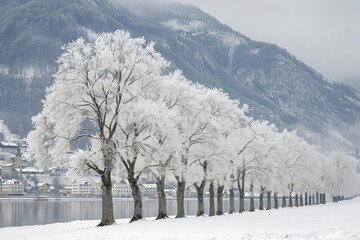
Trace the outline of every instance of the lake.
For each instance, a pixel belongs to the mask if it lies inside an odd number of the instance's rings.
[[[50,199],[47,201],[34,201],[34,199],[10,198],[0,198],[0,227],[6,227],[55,223],[66,222],[78,220],[95,220],[101,218],[101,198],[70,198]],[[114,198],[114,214],[116,219],[125,218],[132,218],[133,202],[131,198]],[[147,198],[143,198],[143,217],[155,217],[157,214],[157,208],[158,206],[157,199]],[[186,215],[196,215],[197,209],[197,198],[189,198],[185,200],[185,211]],[[177,206],[176,205],[176,199],[168,199],[167,204],[168,216],[176,215]],[[229,199],[224,197],[224,213],[228,212],[229,208]],[[209,199],[205,198],[204,202],[205,208],[205,213],[208,214],[209,210]],[[249,209],[249,199],[245,198],[245,209]],[[235,210],[238,211],[238,199],[235,199]],[[258,199],[255,197],[255,207],[258,208]],[[266,206],[266,197],[264,200],[264,206]],[[278,201],[280,205],[281,200]],[[216,206],[216,197],[215,204]]]

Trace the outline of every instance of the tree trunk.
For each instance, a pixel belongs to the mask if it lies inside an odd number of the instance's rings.
[[[315,204],[315,195],[312,195],[312,202],[314,206]]]
[[[209,216],[214,216],[215,214],[215,200],[214,187],[213,182],[210,183],[209,192],[210,197],[209,200]]]
[[[157,187],[158,205],[158,215],[156,219],[155,220],[168,218],[167,213],[166,200],[165,191],[164,193],[165,187],[165,176],[162,176],[157,178]]]
[[[262,193],[260,193],[259,198],[259,210],[264,210],[263,202],[263,198],[264,194]]]
[[[284,194],[282,197],[282,208],[285,208],[286,206],[286,197]]]
[[[308,195],[306,191],[305,193],[305,206],[309,205],[308,204]]]
[[[245,194],[244,190],[240,190],[239,193],[239,213],[241,213],[245,211],[244,204],[244,198]]]
[[[128,180],[132,191],[132,195],[134,203],[133,216],[130,222],[133,222],[139,220],[143,218],[142,211],[142,201],[140,189],[137,183],[137,179],[135,178],[133,174],[132,174],[128,176]]]
[[[197,193],[197,198],[198,206],[197,215],[195,216],[203,216],[204,214],[204,191],[206,180],[203,180],[200,185],[199,187],[197,183],[194,183],[194,185],[196,189]]]
[[[249,211],[251,212],[255,211],[254,202],[254,197],[252,194],[250,197],[250,206]]]
[[[319,202],[319,194],[320,193],[316,192],[316,203],[318,206]]]
[[[259,210],[264,210],[264,203],[263,205],[264,194],[265,188],[261,186],[261,188],[259,198]]]
[[[319,195],[319,200],[320,198],[319,203],[322,204],[323,204],[323,195],[321,192]]]
[[[267,194],[267,208],[265,209],[270,210],[272,208],[271,203],[271,191],[268,191]]]
[[[310,193],[308,196],[309,200],[308,201],[309,205],[312,205],[311,198],[312,200],[311,195]]]
[[[299,197],[297,193],[295,195],[295,207],[299,207]]]
[[[274,208],[277,209],[278,209],[278,199],[277,192],[274,192]]]
[[[320,194],[321,200],[321,204],[325,204],[326,202],[326,194],[324,193],[322,194]]]
[[[223,213],[223,193],[224,185],[218,185],[217,194],[217,210],[216,215],[222,215]]]
[[[253,190],[251,190],[250,199],[250,206],[249,211],[251,212],[255,211],[254,202],[254,194]]]
[[[242,178],[238,178],[237,183],[239,191],[239,213],[245,212],[243,211],[245,210],[244,203],[244,199],[245,193],[244,189],[245,183],[244,172],[243,170],[243,174]],[[241,186],[240,183],[240,179],[241,181]]]
[[[300,206],[304,206],[303,200],[303,196],[301,192],[300,197]]]
[[[229,191],[230,195],[229,206],[230,204],[229,209],[229,213],[227,214],[231,214],[235,213],[235,207],[234,192],[233,187],[231,187]]]
[[[178,185],[176,193],[177,193],[177,213],[176,218],[181,218],[185,217],[184,203],[185,191],[185,181],[181,181],[177,180],[178,181]]]
[[[289,200],[287,201],[289,201],[288,205],[289,207],[293,207],[292,196],[292,192],[290,192],[289,195]]]
[[[112,187],[111,172],[110,170],[108,171],[104,171],[104,172],[101,176],[102,185],[101,183],[102,194],[102,215],[101,222],[97,225],[100,226],[104,226],[113,224],[115,221],[113,211],[113,206]]]

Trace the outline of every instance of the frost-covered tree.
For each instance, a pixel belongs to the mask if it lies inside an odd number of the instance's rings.
[[[312,146],[308,144],[305,140],[297,136],[295,132],[284,131],[282,134],[283,140],[283,150],[278,167],[281,171],[282,186],[278,186],[283,196],[283,207],[287,206],[292,207],[293,205],[292,196],[295,190],[301,191],[308,191],[314,189],[314,181],[312,176],[316,176],[316,173],[312,171],[316,162],[312,159],[312,154],[315,150]],[[289,202],[287,205],[285,195],[289,194]]]
[[[149,169],[156,177],[158,200],[158,215],[156,219],[160,219],[167,218],[165,187],[165,179],[173,179],[174,163],[175,159],[180,159],[179,155],[182,148],[182,142],[178,127],[182,120],[182,116],[181,112],[185,109],[188,104],[188,99],[192,99],[188,93],[192,84],[182,75],[181,71],[177,70],[169,75],[166,80],[162,82],[161,88],[155,91],[159,100],[165,103],[168,110],[167,113],[168,123],[163,125],[162,131],[155,135],[155,144],[153,145],[154,151],[151,152]]]
[[[79,173],[91,169],[101,176],[102,188],[102,217],[99,226],[114,224],[112,193],[112,172],[119,162],[119,151],[124,148],[118,141],[119,136],[123,134],[120,124],[129,115],[124,115],[124,109],[129,110],[128,105],[147,95],[153,85],[158,81],[168,64],[154,49],[152,44],[145,45],[145,40],[141,38],[133,39],[128,32],[117,31],[113,33],[106,33],[99,35],[93,42],[86,42],[81,38],[64,47],[65,51],[58,60],[59,68],[54,77],[54,84],[48,89],[43,105],[43,109],[33,120],[34,130],[28,135],[29,151],[39,166],[45,168],[55,165],[62,165],[66,164],[73,170]],[[137,134],[135,125],[133,125],[132,133]],[[72,161],[60,161],[67,158]],[[73,153],[69,159],[69,152]]]
[[[279,133],[274,125],[270,125],[266,122],[262,122],[257,125],[256,130],[256,138],[252,145],[252,147],[257,153],[259,160],[258,159],[259,166],[257,171],[255,184],[255,188],[259,193],[259,210],[265,210],[264,201],[265,193],[267,193],[267,209],[271,209],[271,195],[272,189],[275,184],[273,177],[273,172],[276,167],[276,163],[281,149],[281,143],[279,140]]]
[[[157,133],[153,137],[155,141],[150,152],[150,155],[146,153],[147,160],[149,164],[147,167],[156,178],[157,191],[158,201],[158,214],[155,220],[163,219],[168,217],[167,212],[166,202],[165,187],[165,179],[169,178],[172,167],[171,163],[173,158],[175,158],[178,153],[177,149],[179,145],[176,136],[178,136],[177,127],[169,127],[169,125],[165,125],[162,130]]]
[[[230,174],[233,174],[236,181],[239,192],[239,211],[240,213],[244,211],[245,201],[244,203],[245,191],[245,180],[247,173],[251,170],[250,166],[252,161],[246,158],[245,157],[245,152],[250,151],[250,146],[252,142],[253,142],[255,138],[249,126],[244,127],[240,127],[234,130],[229,137],[229,141],[232,142],[229,146],[232,147],[233,156],[230,160],[230,170],[231,170]]]
[[[142,209],[142,201],[140,189],[138,185],[138,181],[142,173],[150,167],[154,156],[154,152],[161,150],[162,145],[159,145],[159,139],[163,141],[167,136],[173,132],[168,130],[173,128],[171,120],[168,117],[169,113],[165,103],[142,98],[139,97],[128,104],[126,108],[121,111],[122,121],[119,121],[119,131],[115,134],[116,138],[116,144],[118,151],[118,155],[122,163],[126,170],[127,176],[132,192],[134,203],[134,210],[131,222],[138,220],[143,218]]]
[[[346,196],[348,197],[353,195],[356,190],[355,186],[359,183],[359,177],[356,171],[355,162],[356,160],[352,157],[348,155],[343,152],[338,151],[334,151],[330,153],[326,162],[327,166],[326,172],[327,183],[328,187],[327,188],[328,193],[333,197],[333,201],[337,202],[339,198]]]
[[[254,191],[255,183],[263,180],[266,176],[265,171],[268,167],[266,163],[262,160],[267,159],[263,157],[270,153],[265,144],[264,137],[268,131],[272,130],[266,122],[254,121],[248,120],[250,121],[245,121],[245,125],[233,131],[230,137],[232,144],[228,144],[232,147],[233,155],[230,167],[234,173],[239,191],[239,212],[244,212],[244,198],[246,189],[244,188],[248,187],[250,194],[253,195]],[[251,202],[253,202],[253,198],[251,198]]]
[[[160,81],[155,85],[152,86],[152,90],[148,97],[148,104],[140,103],[140,111],[134,112],[135,108],[131,108],[125,121],[127,124],[121,127],[123,134],[119,136],[119,140],[124,142],[118,145],[123,146],[120,155],[121,160],[127,171],[128,178],[133,190],[134,202],[134,214],[132,221],[137,220],[142,218],[142,204],[140,190],[137,184],[139,178],[144,170],[150,170],[155,176],[157,180],[157,190],[159,207],[157,219],[167,218],[165,188],[165,178],[173,171],[173,159],[176,159],[181,149],[181,140],[178,127],[178,124],[182,119],[180,112],[187,103],[187,94],[191,88],[190,82],[186,80],[180,71],[176,71],[166,76],[164,81]],[[134,118],[136,116],[141,118]]]
[[[174,175],[178,185],[177,192],[177,206],[178,208],[176,217],[180,218],[185,216],[184,205],[184,193],[189,174],[188,170],[192,163],[197,160],[199,156],[196,150],[199,145],[201,146],[210,145],[214,139],[213,133],[216,132],[215,122],[211,116],[211,110],[208,106],[211,97],[216,97],[215,90],[208,89],[203,86],[194,84],[193,87],[189,88],[187,100],[187,104],[180,110],[182,118],[178,124],[180,138],[182,139],[181,151],[178,158],[174,163]]]
[[[238,101],[230,100],[227,95],[216,89],[212,89],[207,91],[202,100],[202,107],[204,116],[208,115],[206,124],[211,138],[202,144],[194,145],[191,151],[189,169],[191,177],[190,181],[192,181],[196,189],[198,198],[198,209],[197,216],[202,216],[204,213],[204,191],[209,175],[212,181],[216,181],[218,186],[218,195],[222,195],[222,189],[230,182],[224,181],[227,177],[228,173],[228,168],[226,138],[235,127],[238,122],[243,118],[245,118],[244,111],[247,108],[240,108]]]

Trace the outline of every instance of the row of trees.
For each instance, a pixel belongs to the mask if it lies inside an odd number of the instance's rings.
[[[93,42],[85,42],[82,38],[68,44],[58,61],[59,68],[54,77],[54,84],[48,89],[41,113],[33,118],[34,130],[28,134],[29,153],[41,168],[66,165],[77,175],[93,170],[101,176],[102,188],[102,218],[99,226],[114,224],[112,193],[112,178],[126,176],[131,187],[134,201],[134,212],[131,222],[142,218],[142,202],[138,181],[140,175],[146,171],[150,171],[156,176],[159,201],[158,219],[167,217],[166,207],[165,180],[177,182],[177,217],[184,217],[184,191],[187,186],[192,185],[196,188],[198,196],[198,216],[204,215],[204,192],[207,188],[210,193],[210,202],[213,203],[216,189],[218,205],[217,214],[222,214],[222,192],[228,189],[230,193],[230,212],[234,212],[234,187],[238,188],[240,195],[240,212],[244,211],[244,200],[245,192],[250,192],[251,197],[256,192],[260,194],[260,204],[265,193],[269,196],[286,195],[291,199],[294,194],[303,194],[327,193],[333,196],[351,194],[357,177],[352,158],[340,152],[335,152],[326,157],[293,132],[285,131],[281,132],[267,122],[255,120],[246,115],[247,106],[240,106],[238,101],[229,99],[228,95],[217,89],[210,89],[187,80],[179,70],[170,70],[170,64],[155,51],[153,43],[146,44],[143,38],[131,38],[128,32],[118,31],[99,35]],[[215,210],[213,206],[209,214],[214,215]]]

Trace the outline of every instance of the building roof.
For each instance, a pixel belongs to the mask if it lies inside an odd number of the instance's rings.
[[[4,160],[13,158],[17,157],[13,154],[8,152],[0,152],[0,160]]]
[[[20,172],[20,171],[24,174],[41,174],[45,173],[41,170],[36,169],[34,168],[29,167],[25,168],[21,168],[23,169],[16,168],[15,170],[18,172]]]
[[[11,179],[6,181],[2,184],[5,185],[20,184],[22,184],[22,183],[15,179]]]
[[[6,164],[3,164],[2,167],[10,167],[14,166],[14,163],[10,163]]]
[[[96,186],[97,184],[96,182],[91,180],[89,181],[83,180],[85,181],[81,181],[81,183],[77,183],[79,182],[75,180],[72,182],[72,185],[87,186]]]
[[[158,186],[155,184],[141,184],[145,187],[143,188],[155,188]]]
[[[4,147],[17,148],[18,146],[16,143],[10,142],[1,141],[0,144],[1,147]]]
[[[50,184],[45,182],[40,182],[36,185],[39,187],[46,185],[44,186],[50,186]]]
[[[128,179],[123,179],[118,183],[121,184],[127,184],[128,186],[129,182]]]

